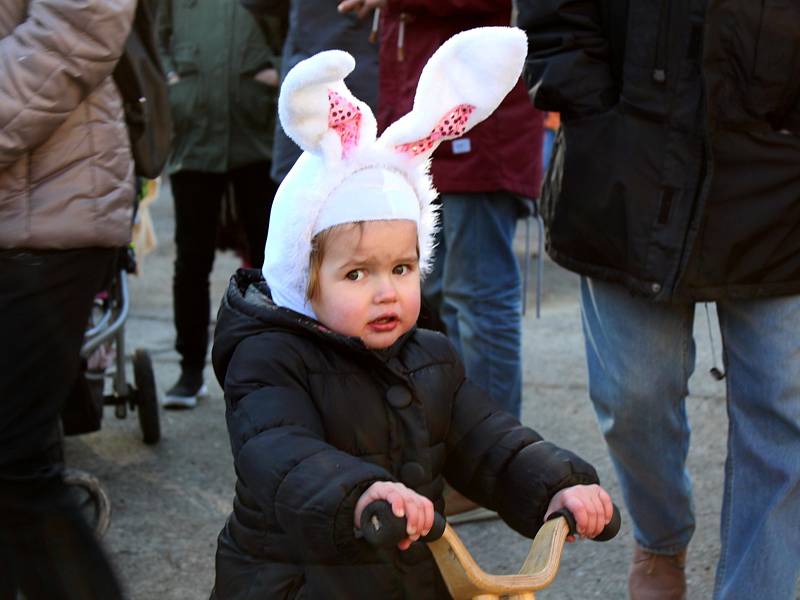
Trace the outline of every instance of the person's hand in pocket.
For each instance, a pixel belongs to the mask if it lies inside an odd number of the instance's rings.
[[[279,84],[279,74],[277,69],[271,67],[262,70],[255,74],[254,79],[259,82],[270,87],[277,87]]]

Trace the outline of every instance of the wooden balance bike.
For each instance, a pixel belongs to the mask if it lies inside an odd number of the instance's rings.
[[[563,548],[567,537],[575,533],[575,520],[568,511],[558,511],[539,530],[531,545],[530,551],[517,575],[494,575],[484,572],[477,564],[454,529],[437,512],[432,530],[423,540],[428,544],[453,600],[497,600],[501,598],[512,600],[535,600],[535,592],[549,586],[555,578],[559,567]],[[367,541],[377,547],[392,547],[406,537],[406,522],[392,513],[390,505],[384,501],[375,501],[365,508],[361,520],[361,532]],[[621,520],[618,508],[614,506],[614,516],[595,541],[606,541],[614,537],[619,530]]]

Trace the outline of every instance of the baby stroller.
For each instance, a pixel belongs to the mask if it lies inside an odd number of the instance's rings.
[[[133,385],[129,384],[126,374],[125,325],[129,312],[130,302],[127,276],[137,270],[133,248],[120,249],[114,275],[101,292],[96,295],[81,351],[82,372],[62,412],[63,435],[76,435],[100,430],[104,406],[113,406],[116,418],[125,418],[130,410],[137,412],[144,443],[152,446],[160,440],[159,406],[151,358],[146,350],[137,347],[132,354]],[[65,469],[65,482],[75,486],[82,508],[100,536],[104,533],[109,524],[110,506],[107,496],[97,479],[88,473],[74,469]]]

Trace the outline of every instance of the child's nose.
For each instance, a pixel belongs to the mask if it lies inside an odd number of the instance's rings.
[[[375,293],[375,303],[381,303],[392,302],[396,300],[397,296],[397,291],[393,281],[389,278],[381,278]]]

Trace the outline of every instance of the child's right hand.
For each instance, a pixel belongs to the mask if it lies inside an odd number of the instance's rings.
[[[613,513],[613,505],[609,494],[600,486],[596,484],[590,485],[577,485],[562,489],[554,495],[549,504],[545,517],[545,522],[550,514],[564,508],[570,511],[575,519],[577,533],[583,537],[592,538],[600,534],[603,529],[611,520]],[[571,535],[568,540],[573,541]]]
[[[355,527],[360,527],[361,515],[366,506],[377,500],[385,500],[390,504],[394,515],[398,517],[406,517],[408,537],[398,544],[399,550],[406,550],[412,543],[428,533],[433,526],[434,514],[433,503],[427,498],[411,490],[401,483],[389,482],[375,482],[365,491],[356,503],[354,514]]]

